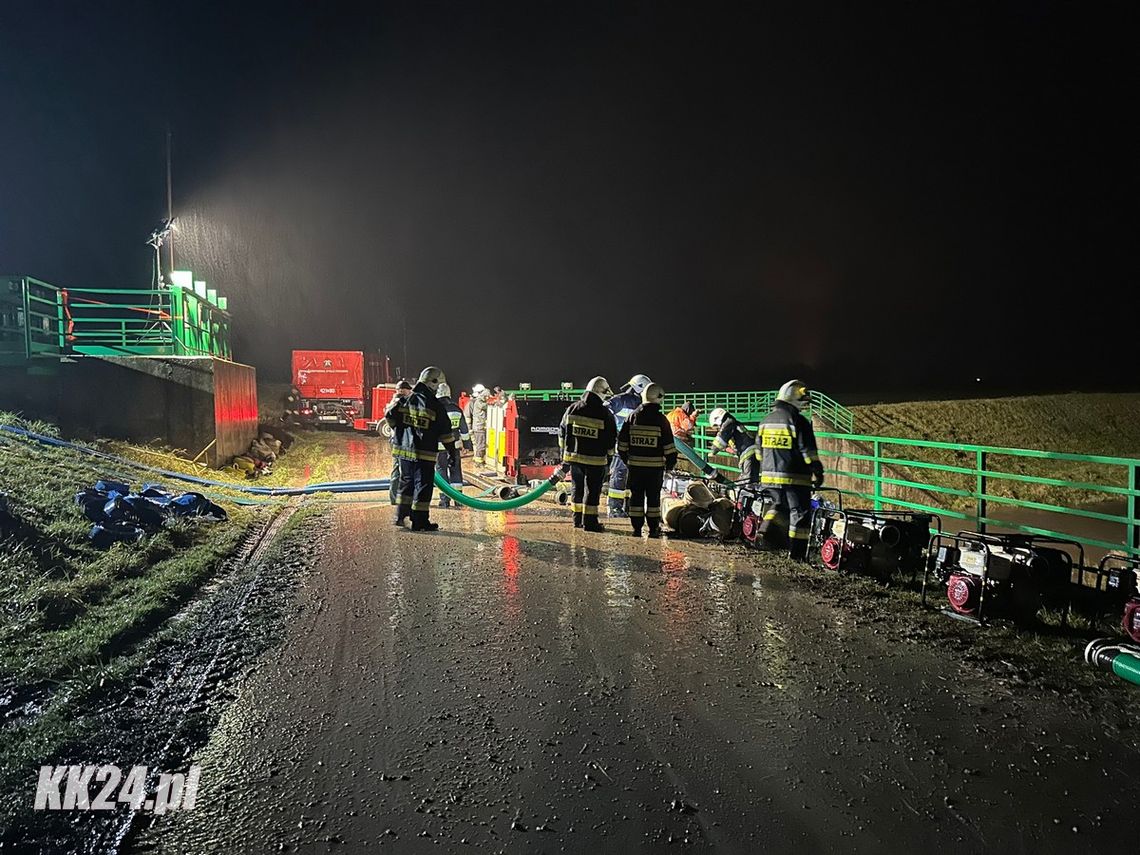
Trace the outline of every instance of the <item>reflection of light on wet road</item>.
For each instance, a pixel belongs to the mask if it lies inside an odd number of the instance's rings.
[[[606,603],[612,616],[616,621],[625,622],[633,605],[633,598],[631,586],[631,571],[628,560],[623,556],[614,554],[610,556],[607,562],[602,567],[605,579],[605,591]]]
[[[504,599],[504,611],[506,616],[516,620],[520,611],[519,588],[518,578],[520,569],[520,544],[518,539],[512,536],[503,536],[501,543],[502,568],[501,587]]]
[[[667,548],[661,561],[661,569],[666,574],[661,596],[660,607],[667,617],[666,631],[672,641],[679,645],[685,643],[689,638],[692,625],[692,605],[685,600],[685,574],[691,563],[688,556],[676,550]]]

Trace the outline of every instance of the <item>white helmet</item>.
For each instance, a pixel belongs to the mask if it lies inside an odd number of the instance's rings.
[[[440,382],[436,392],[437,397],[444,398],[451,398],[451,390],[449,385],[445,382]]]
[[[486,394],[487,390],[485,386],[480,383],[476,383],[472,388],[472,395],[477,397]]]
[[[652,381],[647,375],[642,374],[638,374],[631,377],[627,385],[635,392],[640,395]]]
[[[664,388],[659,384],[650,382],[644,389],[641,394],[643,403],[651,403],[660,405],[664,401],[665,392]]]
[[[720,427],[724,420],[727,414],[726,408],[714,408],[709,415],[709,424],[714,427]]]
[[[446,383],[446,378],[443,370],[437,367],[431,366],[422,370],[419,379],[419,383],[423,384],[436,393],[440,385]]]
[[[591,392],[597,395],[604,401],[613,396],[613,392],[607,379],[601,376],[596,376],[590,380],[586,387],[586,392]]]
[[[780,389],[776,400],[788,403],[801,410],[810,403],[810,393],[806,383],[802,380],[794,379],[785,383]]]

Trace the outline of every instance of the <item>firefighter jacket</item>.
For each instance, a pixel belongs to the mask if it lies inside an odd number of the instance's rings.
[[[403,399],[394,399],[385,414],[385,418],[393,428],[392,453],[398,459],[425,461],[436,461],[440,446],[454,454],[456,437],[447,409],[430,388],[422,383],[417,383],[410,395]]]
[[[761,484],[776,486],[812,486],[813,477],[822,484],[823,468],[819,458],[814,431],[810,421],[792,405],[778,400],[758,429],[756,443],[761,455]]]
[[[620,430],[618,440],[618,455],[632,469],[640,467],[665,468],[671,469],[676,465],[677,453],[670,424],[657,403],[644,403],[633,412]]]
[[[563,454],[563,462],[595,466],[605,466],[612,455],[618,437],[614,417],[598,395],[592,392],[585,392],[581,398],[567,408],[561,422],[559,432],[559,444]]]
[[[466,419],[462,411],[456,403],[448,397],[439,399],[446,409],[450,422],[452,430],[456,437],[454,441],[462,443],[463,449],[472,450],[473,446]],[[437,450],[441,451],[445,450],[444,445],[441,441]]]
[[[741,454],[756,442],[752,435],[745,429],[744,425],[731,414],[726,414],[717,435],[712,444],[712,453],[726,453],[728,446],[732,445],[737,455]]]
[[[471,430],[476,431],[482,430],[486,428],[488,400],[485,395],[475,395],[469,400],[463,413]]]
[[[616,426],[619,431],[633,412],[641,406],[641,398],[640,394],[631,390],[612,397],[605,405],[614,416]]]

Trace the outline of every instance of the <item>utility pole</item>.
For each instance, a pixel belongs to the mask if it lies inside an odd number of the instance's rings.
[[[172,133],[168,123],[166,131],[166,185],[167,207],[167,222],[173,222],[172,191]],[[174,240],[173,229],[167,237],[169,271],[174,272]]]

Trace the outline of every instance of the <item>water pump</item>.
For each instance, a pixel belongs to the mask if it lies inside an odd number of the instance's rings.
[[[961,532],[954,535],[939,533],[932,539],[929,559],[924,577],[922,598],[924,603],[931,580],[945,591],[951,615],[979,623],[993,616],[1009,617],[1020,623],[1032,623],[1043,606],[1061,611],[1062,622],[1066,622],[1070,604],[1074,569],[1084,565],[1083,547],[1075,541],[1035,535]]]
[[[913,579],[923,567],[932,526],[940,529],[940,521],[933,514],[864,509],[844,509],[821,506],[813,511],[809,542],[809,559],[817,566],[837,572],[871,575],[885,581],[898,572],[909,573]]]
[[[1134,642],[1140,645],[1140,557],[1109,554],[1102,559],[1096,570],[1096,587],[1101,605],[1107,605],[1114,610],[1122,610],[1122,631]],[[1098,617],[1103,616],[1103,611],[1099,610]]]

